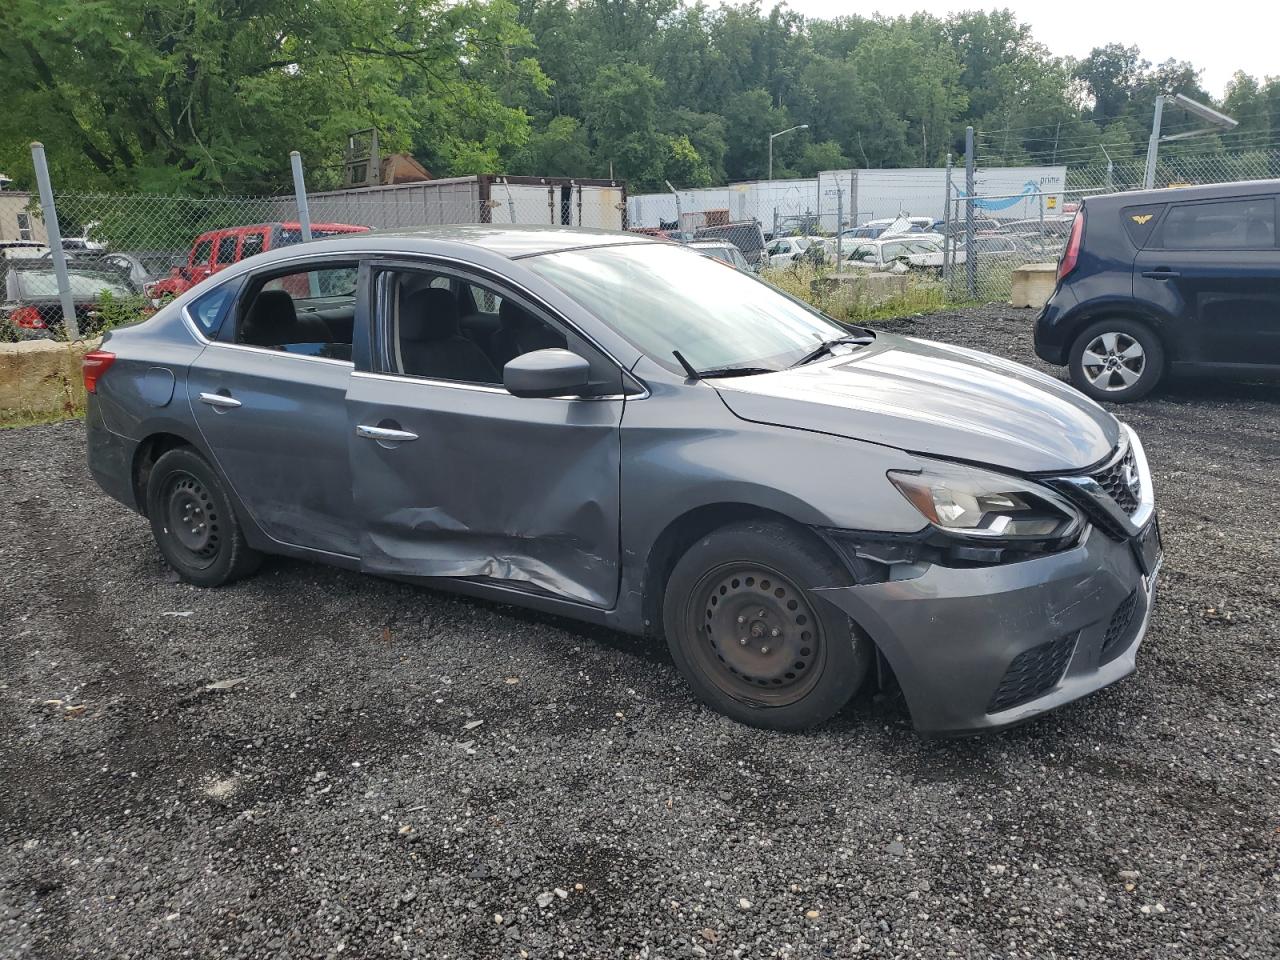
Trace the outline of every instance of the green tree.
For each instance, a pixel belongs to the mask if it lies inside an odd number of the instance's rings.
[[[9,0],[0,9],[0,26],[7,38],[0,59],[0,86],[7,104],[0,126],[6,165],[29,170],[21,155],[27,140],[43,139],[56,165],[60,185],[124,190],[143,189],[202,193],[270,190],[287,183],[288,151],[299,148],[312,169],[337,166],[347,131],[377,124],[389,148],[406,148],[424,125],[432,129],[430,162],[449,171],[495,162],[503,150],[522,141],[528,126],[523,112],[506,110],[492,84],[499,75],[518,71],[521,83],[535,86],[545,81],[534,61],[506,62],[503,51],[528,41],[508,0],[448,2],[441,0],[278,0],[226,0],[221,4],[197,0]]]
[[[646,67],[632,63],[622,63],[601,69],[584,94],[584,113],[596,157],[601,165],[611,165],[616,177],[629,179],[647,188],[661,185],[665,156],[668,146],[666,137],[658,131],[658,103],[664,85]]]
[[[594,169],[595,165],[585,129],[577,118],[566,116],[553,117],[542,131],[534,132],[513,163],[511,172],[530,175],[582,177]]]
[[[815,177],[820,171],[846,169],[851,164],[836,141],[827,140],[819,143],[806,143],[795,163],[795,169],[800,177]]]
[[[664,180],[668,180],[682,188],[707,186],[712,184],[713,180],[711,169],[692,144],[686,135],[669,139],[667,153],[664,165]]]

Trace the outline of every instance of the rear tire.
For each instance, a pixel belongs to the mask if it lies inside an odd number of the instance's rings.
[[[215,588],[252,574],[261,563],[261,554],[249,547],[222,483],[214,470],[200,454],[187,447],[179,447],[163,454],[152,467],[147,484],[146,505],[155,540],[165,560],[182,579],[197,586]]]
[[[1165,365],[1163,346],[1158,336],[1145,324],[1130,319],[1116,318],[1097,322],[1085,329],[1074,341],[1068,355],[1068,366],[1071,382],[1079,390],[1094,399],[1121,403],[1134,401],[1148,394],[1163,377]]]
[[[872,643],[840,610],[812,592],[813,588],[852,584],[851,575],[816,537],[782,522],[761,520],[732,524],[705,535],[677,561],[666,586],[663,608],[664,633],[673,659],[699,698],[713,709],[745,724],[777,730],[801,730],[830,718],[848,702],[865,678],[872,656]]]

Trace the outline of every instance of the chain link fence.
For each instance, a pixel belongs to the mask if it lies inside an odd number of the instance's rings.
[[[685,243],[759,274],[841,319],[865,320],[884,313],[922,310],[945,302],[1006,299],[1015,269],[1030,264],[1054,264],[1063,250],[1075,212],[1089,195],[1141,187],[1145,167],[1140,159],[1042,166],[983,166],[979,156],[970,193],[964,168],[829,171],[808,179],[745,183],[629,196],[622,182],[560,178],[473,176],[357,190],[304,194],[309,212],[300,208],[298,195],[180,197],[51,192],[67,261],[65,281],[58,279],[39,196],[0,191],[0,268],[3,274],[0,339],[66,336],[65,315],[70,307],[80,336],[141,316],[231,263],[287,244],[344,232],[474,223],[566,225],[641,232]],[[1280,150],[1227,154],[1190,152],[1160,157],[1157,187],[1280,177]]]

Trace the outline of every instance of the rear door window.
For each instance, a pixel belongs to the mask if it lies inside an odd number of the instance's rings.
[[[206,266],[210,263],[213,246],[213,239],[201,239],[195,246],[192,258],[193,265],[200,266]]]
[[[271,276],[264,282],[251,285],[238,313],[235,343],[284,352],[345,361],[351,361],[358,280],[358,263],[326,264],[322,267]]]
[[[1171,208],[1162,222],[1158,246],[1167,249],[1188,250],[1259,249],[1275,248],[1276,242],[1276,205],[1273,196],[1244,199],[1178,204]]]
[[[244,235],[241,247],[240,259],[242,260],[262,252],[264,248],[264,234],[260,233],[252,233]]]
[[[238,239],[238,235],[227,235],[219,239],[217,247],[216,261],[218,265],[227,265],[235,262],[236,256],[236,248]]]

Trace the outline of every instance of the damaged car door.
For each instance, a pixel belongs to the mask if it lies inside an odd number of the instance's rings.
[[[604,609],[613,605],[618,592],[620,423],[623,409],[621,369],[565,325],[507,289],[452,267],[383,263],[373,269],[373,349],[370,364],[354,374],[348,395],[349,437],[356,509],[362,522],[361,565],[370,572],[417,577],[479,578],[526,592],[554,595]],[[502,386],[502,368],[513,357],[552,347],[571,350],[590,362],[589,390],[581,397],[516,397]]]

